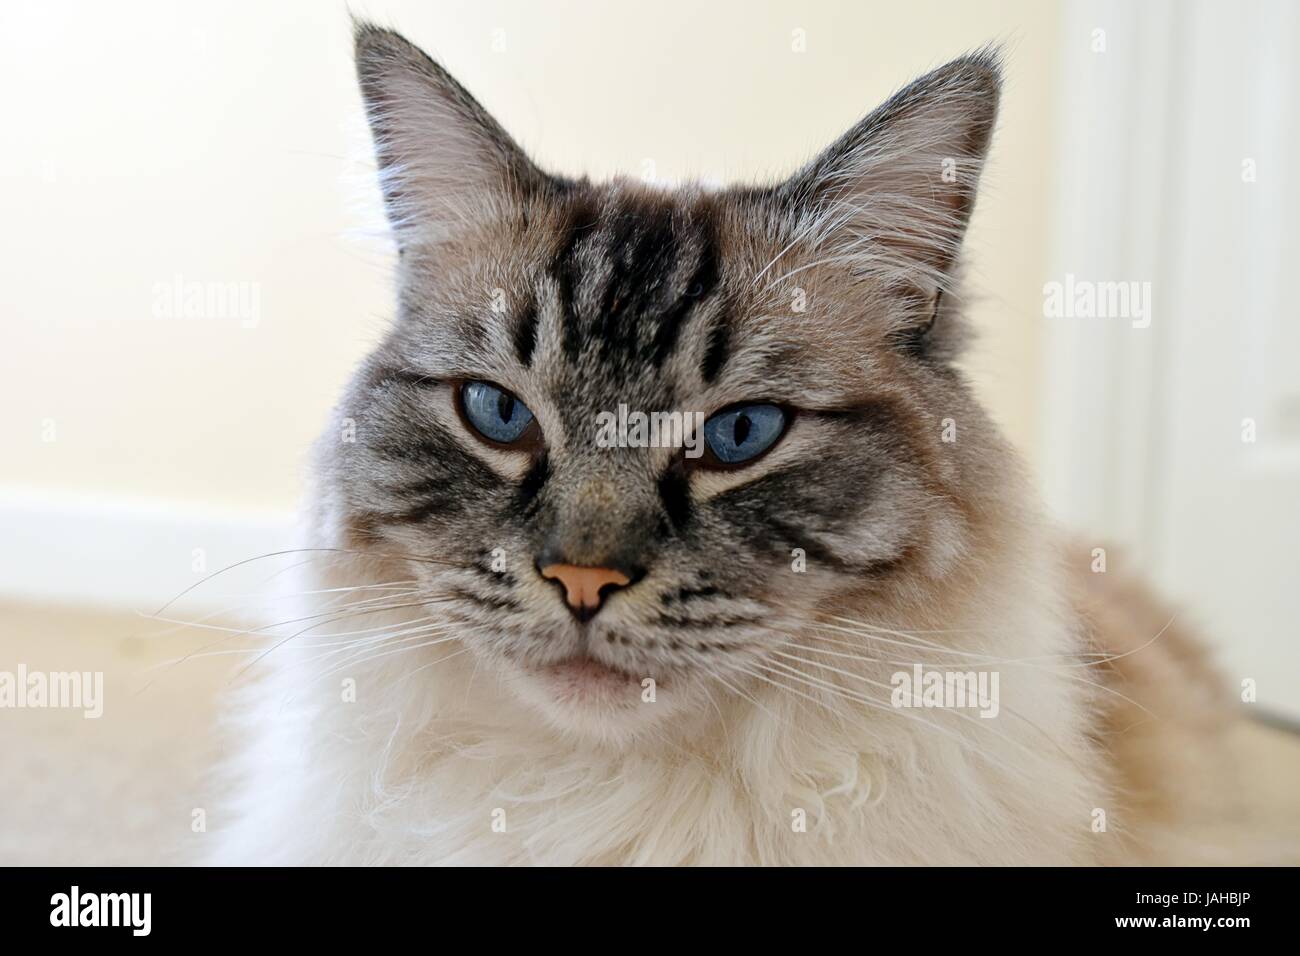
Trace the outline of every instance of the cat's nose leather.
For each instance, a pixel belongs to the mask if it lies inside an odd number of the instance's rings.
[[[597,612],[603,603],[605,594],[612,590],[623,587],[632,582],[629,576],[620,571],[609,568],[553,563],[540,567],[540,572],[543,578],[559,581],[565,588],[567,605],[580,620],[587,620]]]

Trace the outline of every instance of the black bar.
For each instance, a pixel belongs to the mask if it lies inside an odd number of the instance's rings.
[[[1184,940],[1198,935],[1228,944],[1258,929],[1276,933],[1295,925],[1295,869],[891,869],[784,871],[736,870],[553,872],[468,870],[456,872],[403,869],[109,869],[39,868],[0,870],[0,924],[7,943],[40,936],[42,943],[75,934],[82,945],[148,939],[203,942],[372,942],[403,932],[431,948],[499,943],[503,935],[521,931],[533,944],[597,939],[694,942],[692,925],[705,937],[761,939],[773,932],[860,934],[863,942],[910,935],[919,951],[964,940],[987,943],[1054,932],[1053,941],[1098,937]],[[67,915],[74,885],[84,912],[120,913],[119,926],[53,926]],[[104,907],[98,894],[149,894],[148,936],[141,934],[144,896],[137,897],[133,908],[118,895]],[[1149,925],[1120,925],[1121,920],[1149,920]]]

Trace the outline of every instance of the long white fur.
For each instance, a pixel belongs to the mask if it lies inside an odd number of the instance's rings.
[[[1090,686],[1067,664],[1077,646],[1044,533],[1028,521],[1001,543],[1006,560],[992,560],[984,594],[967,600],[942,640],[904,639],[846,624],[840,632],[807,630],[793,645],[798,659],[817,659],[819,648],[849,654],[854,674],[871,674],[857,658],[878,656],[876,679],[900,668],[888,656],[965,669],[974,661],[1001,671],[1001,717],[991,721],[948,710],[902,711],[867,704],[814,682],[750,680],[712,697],[723,719],[706,735],[666,732],[623,747],[567,737],[546,726],[491,675],[479,672],[453,632],[430,638],[441,643],[321,670],[312,644],[287,642],[264,661],[269,670],[245,695],[236,716],[251,745],[237,757],[238,801],[215,820],[219,863],[406,864],[1054,864],[1095,861],[1106,837],[1092,832],[1093,808],[1108,806],[1109,790],[1084,733]],[[316,591],[404,577],[384,561],[328,553],[301,566],[308,573],[293,588]],[[406,634],[431,612],[412,608],[352,617],[335,629],[386,628]],[[315,547],[338,547],[326,509],[313,519]],[[296,618],[330,609],[316,596]],[[355,681],[356,702],[343,702],[343,681]],[[835,673],[794,665],[821,680]],[[806,833],[794,826],[800,810],[807,816]]]

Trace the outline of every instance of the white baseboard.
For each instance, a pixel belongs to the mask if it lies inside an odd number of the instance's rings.
[[[295,515],[291,512],[213,508],[187,502],[159,502],[115,496],[82,497],[71,493],[0,486],[0,599],[95,606],[151,612],[209,576],[239,561],[295,547]],[[212,584],[197,587],[186,596],[187,609],[209,611],[225,606],[223,589],[214,578]]]

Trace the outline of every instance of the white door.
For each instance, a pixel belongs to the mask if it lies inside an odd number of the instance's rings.
[[[1088,129],[1064,129],[1057,268],[1098,279],[1150,281],[1152,294],[1149,327],[1111,319],[1048,320],[1050,348],[1045,475],[1049,499],[1071,526],[1124,542],[1143,570],[1180,606],[1179,618],[1206,633],[1234,686],[1253,681],[1260,708],[1300,721],[1300,283],[1300,9],[1285,1],[1239,6],[1202,1],[1194,4],[1070,5],[1066,31],[1108,30],[1105,54],[1083,47],[1065,73],[1065,119],[1087,119]]]

